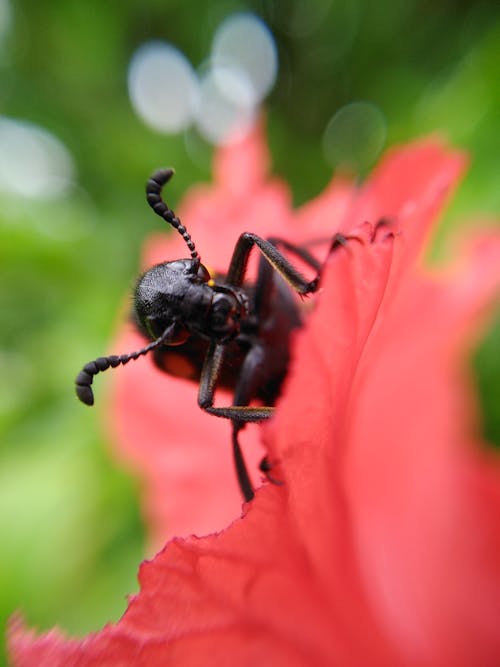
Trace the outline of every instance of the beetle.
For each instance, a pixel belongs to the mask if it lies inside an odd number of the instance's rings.
[[[150,342],[140,350],[126,354],[100,357],[86,364],[76,378],[76,394],[84,404],[94,405],[92,385],[94,377],[98,373],[127,363],[151,352],[158,367],[167,373],[192,379],[199,384],[198,405],[212,415],[230,420],[232,427],[232,451],[238,483],[245,501],[252,500],[254,492],[237,436],[247,422],[259,422],[271,418],[289,362],[289,343],[292,332],[302,325],[302,320],[299,304],[292,292],[305,296],[318,290],[322,265],[305,246],[298,246],[280,238],[262,238],[250,232],[242,233],[236,243],[226,275],[212,275],[204,265],[187,229],[162,198],[162,190],[174,173],[172,169],[160,169],[153,174],[146,184],[146,198],[152,210],[182,235],[191,257],[160,263],[149,269],[138,278],[134,294],[134,318],[139,330]],[[254,246],[261,252],[256,281],[250,285],[244,282],[249,257]],[[316,273],[313,279],[307,280],[284,255],[283,251],[298,257]],[[214,406],[214,397],[217,386],[233,390],[232,405],[219,407]],[[271,465],[265,457],[259,467],[271,481],[279,483],[270,476]],[[330,253],[336,246],[345,244],[346,237],[336,234],[331,242]],[[264,405],[250,405],[255,398]]]

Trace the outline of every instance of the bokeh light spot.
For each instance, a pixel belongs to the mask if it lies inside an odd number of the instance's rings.
[[[176,133],[186,128],[193,120],[198,98],[198,81],[192,66],[182,53],[170,44],[156,41],[144,44],[133,54],[128,73],[128,86],[130,99],[136,112],[148,126],[159,132],[168,133]]]
[[[244,104],[245,94],[241,93],[241,103],[237,102],[236,95],[231,99],[222,93],[219,83],[224,74],[224,68],[219,68],[217,73],[212,69],[207,70],[201,80],[199,108],[196,122],[196,126],[201,135],[211,143],[218,145],[230,142],[238,139],[245,135],[249,130],[255,117],[254,108]],[[225,73],[231,80],[235,72],[229,69]],[[243,86],[241,79],[238,85]],[[227,81],[227,86],[232,85]],[[240,87],[240,92],[244,89]]]
[[[377,106],[369,102],[357,101],[344,106],[334,114],[327,126],[323,136],[323,150],[326,159],[331,166],[345,168],[356,173],[362,172],[372,165],[384,146],[387,132],[385,116]]]
[[[66,192],[72,183],[74,168],[72,157],[66,147],[53,135],[44,129],[27,122],[0,117],[0,189],[28,198],[48,199],[61,196]]]
[[[211,65],[215,73],[215,80],[224,95],[229,99],[241,105],[241,87],[245,88],[246,104],[254,106],[258,105],[271,89],[275,83],[278,67],[277,52],[273,36],[264,22],[253,14],[247,13],[237,13],[226,19],[219,27],[214,37],[211,55]]]

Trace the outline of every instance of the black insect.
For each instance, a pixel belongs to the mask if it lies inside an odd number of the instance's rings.
[[[76,379],[76,394],[83,403],[92,406],[94,399],[91,385],[96,374],[151,352],[158,367],[168,373],[191,379],[199,383],[198,402],[201,408],[213,415],[230,420],[232,425],[232,449],[239,486],[246,501],[252,500],[254,493],[238,440],[239,431],[249,422],[259,422],[270,417],[289,363],[289,341],[292,331],[301,325],[300,308],[289,287],[302,296],[317,291],[322,264],[304,247],[294,245],[280,238],[264,239],[252,233],[243,233],[237,241],[227,274],[212,276],[204,265],[187,230],[161,197],[161,190],[174,173],[171,169],[158,170],[149,180],[146,187],[147,201],[154,211],[181,234],[191,254],[190,258],[161,263],[147,270],[137,281],[134,298],[134,314],[138,328],[151,342],[139,351],[117,356],[101,357],[85,365]],[[243,284],[250,252],[255,245],[261,253],[256,283]],[[214,407],[214,395],[217,386],[231,389],[234,393],[233,404],[226,407]],[[296,256],[316,272],[314,279],[308,280],[290,263],[281,250]],[[265,458],[260,467],[270,478],[270,464]],[[337,234],[331,248],[344,243],[345,238]],[[263,407],[249,405],[255,399],[263,403]]]

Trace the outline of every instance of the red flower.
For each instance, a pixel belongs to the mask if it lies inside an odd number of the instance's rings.
[[[265,485],[229,528],[204,538],[173,539],[154,559],[140,566],[141,589],[119,622],[81,640],[65,640],[56,630],[36,638],[16,620],[11,626],[10,647],[14,666],[196,665],[343,666],[492,666],[500,664],[500,475],[498,460],[489,455],[475,434],[475,412],[464,355],[480,334],[487,308],[499,284],[500,238],[491,234],[471,242],[467,255],[451,270],[432,275],[417,264],[425,236],[463,166],[463,159],[431,139],[391,153],[359,192],[335,182],[314,202],[292,215],[285,187],[277,182],[265,183],[261,139],[255,134],[243,146],[227,149],[218,157],[215,188],[194,191],[180,211],[207,263],[224,270],[237,235],[245,228],[264,235],[282,235],[296,240],[341,231],[355,238],[329,258],[316,307],[295,342],[291,367],[275,418],[264,429],[266,444],[284,486]],[[237,512],[239,503],[229,459],[227,423],[202,415],[196,405],[196,389],[174,389],[170,379],[157,375],[142,361],[119,373],[115,416],[128,459],[139,468],[151,490],[146,505],[156,541],[169,528],[184,532],[199,524],[216,529]],[[195,491],[201,476],[214,479],[214,490]],[[177,256],[183,243],[175,239],[167,256]],[[154,260],[166,259],[166,250],[160,246]],[[187,451],[168,453],[172,442]],[[375,225],[381,217],[391,220],[389,227]],[[188,492],[194,500],[192,508],[182,497]],[[124,349],[135,347],[128,337]],[[174,484],[177,474],[185,486]],[[186,481],[194,468],[191,487]]]

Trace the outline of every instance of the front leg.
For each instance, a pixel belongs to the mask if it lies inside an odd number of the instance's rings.
[[[239,486],[246,503],[254,498],[254,492],[242,452],[238,437],[239,432],[247,422],[261,421],[268,418],[272,415],[274,408],[270,407],[250,407],[248,404],[255,394],[258,386],[262,365],[264,361],[264,352],[261,346],[257,345],[251,348],[247,354],[241,368],[234,396],[234,405],[225,407],[213,407],[215,389],[223,360],[224,346],[220,344],[212,344],[207,354],[201,377],[198,399],[199,405],[205,410],[213,415],[230,419],[232,423],[232,447],[234,463]]]
[[[219,378],[225,350],[225,345],[212,342],[207,353],[201,375],[198,396],[198,403],[200,407],[212,415],[241,422],[259,422],[272,416],[274,408],[266,406],[258,407],[251,407],[247,405],[235,405],[223,407],[213,407],[216,386]],[[251,370],[256,366],[256,350],[261,348],[252,348],[245,358],[238,382],[238,386],[243,382],[248,381],[248,377],[252,374]]]

